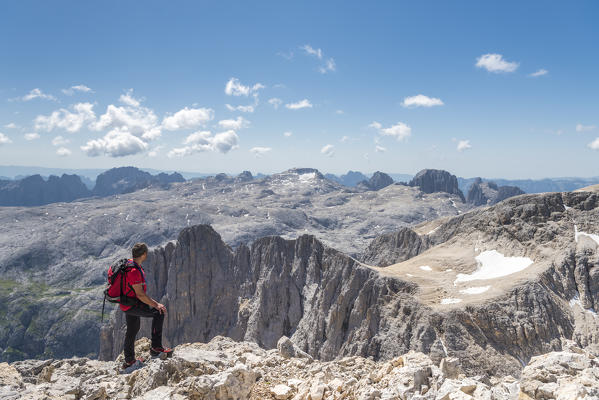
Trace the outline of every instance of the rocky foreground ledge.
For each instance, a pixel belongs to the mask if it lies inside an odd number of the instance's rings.
[[[31,360],[0,364],[0,399],[158,399],[298,399],[440,399],[444,400],[469,399],[599,399],[599,360],[567,340],[563,345],[564,351],[548,353],[534,358],[523,370],[519,380],[509,376],[501,378],[482,376],[467,377],[460,372],[459,359],[445,358],[438,367],[427,355],[413,351],[391,360],[376,362],[370,359],[356,356],[325,362],[315,360],[294,346],[288,338],[282,337],[276,349],[266,350],[251,342],[235,342],[228,338],[217,336],[208,343],[185,344],[176,347],[173,358],[162,361],[157,359],[148,361],[144,367],[129,374],[118,374],[117,367],[122,360],[122,354],[116,363],[79,358],[59,360]],[[136,342],[137,355],[149,358],[149,341],[144,338]]]

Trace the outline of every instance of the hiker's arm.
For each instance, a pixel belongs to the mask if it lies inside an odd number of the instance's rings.
[[[131,286],[134,290],[137,298],[141,301],[149,306],[157,309],[162,313],[166,312],[165,306],[159,303],[151,298],[144,292],[143,288],[143,284],[135,284]]]

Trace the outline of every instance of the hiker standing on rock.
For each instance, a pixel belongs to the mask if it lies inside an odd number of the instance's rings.
[[[162,347],[162,330],[164,318],[167,311],[165,306],[151,298],[146,293],[146,283],[145,274],[141,264],[147,259],[148,249],[146,243],[136,243],[132,249],[132,259],[127,260],[126,266],[125,283],[125,296],[138,299],[134,305],[128,305],[120,304],[121,310],[125,313],[127,327],[124,344],[124,353],[125,361],[122,367],[124,369],[131,367],[139,360],[135,360],[135,339],[140,327],[140,317],[152,318],[152,323],[151,348],[150,352],[152,356],[170,356],[172,353],[172,349]],[[139,361],[143,363],[144,359]]]

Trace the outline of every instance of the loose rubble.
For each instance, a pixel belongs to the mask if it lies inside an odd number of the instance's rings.
[[[286,338],[280,339],[278,349],[266,350],[251,342],[237,342],[220,336],[207,343],[183,344],[175,348],[173,358],[162,361],[149,358],[150,341],[145,338],[136,341],[136,355],[148,360],[143,368],[128,374],[119,374],[118,367],[122,360],[122,354],[113,363],[81,358],[58,360],[30,360],[0,364],[0,399],[25,399],[104,400],[109,399],[172,400],[195,399],[278,399],[301,400],[355,399],[366,400],[374,399],[439,400],[475,399],[499,400],[518,399],[599,399],[599,361],[591,354],[565,340],[563,350],[534,357],[524,369],[520,381],[512,377],[465,376],[460,370],[458,359],[446,358],[437,367],[427,355],[413,351],[391,360],[376,362],[370,359],[354,356],[326,362],[315,360],[305,354]]]

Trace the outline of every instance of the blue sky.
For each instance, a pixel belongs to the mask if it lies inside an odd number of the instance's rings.
[[[325,172],[341,173],[351,169],[366,172],[414,173],[424,168],[441,168],[463,177],[535,178],[565,176],[599,176],[599,136],[599,3],[594,1],[556,2],[539,1],[297,2],[246,2],[19,1],[2,3],[0,15],[0,165],[32,165],[68,168],[107,168],[126,165],[171,170],[238,173],[243,170],[270,173],[301,166],[313,167]]]

